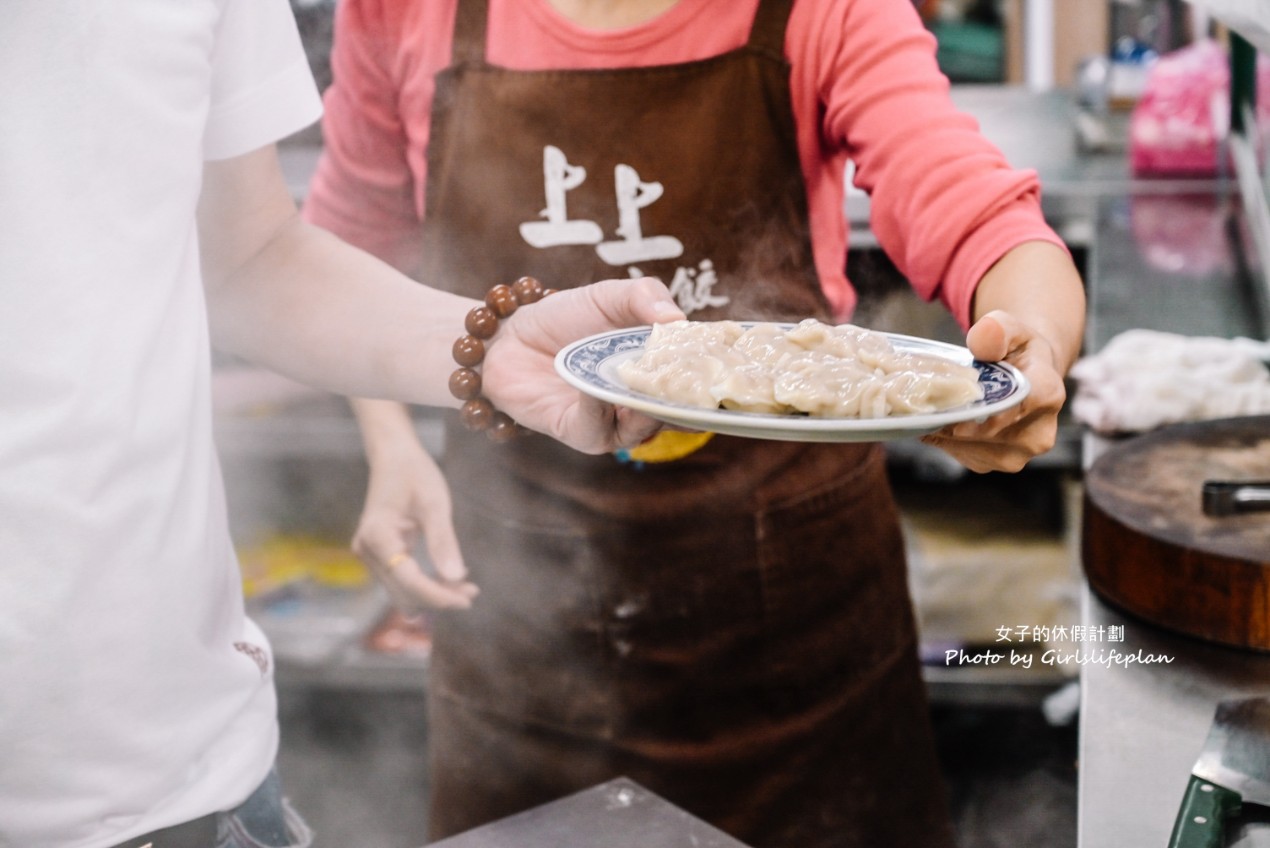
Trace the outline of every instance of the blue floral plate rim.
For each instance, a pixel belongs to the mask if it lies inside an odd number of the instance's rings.
[[[973,365],[978,371],[985,398],[974,403],[937,413],[890,416],[883,418],[830,418],[698,408],[669,402],[629,389],[616,373],[618,364],[641,353],[652,328],[643,326],[601,333],[578,340],[564,347],[555,358],[555,370],[565,381],[587,395],[606,402],[635,409],[654,418],[679,427],[744,437],[793,441],[824,442],[886,441],[914,437],[934,432],[946,426],[967,421],[980,421],[1020,404],[1030,391],[1029,381],[1016,367],[1003,362],[976,361],[968,349],[944,342],[896,333],[882,332],[898,350],[942,356],[956,362]],[[747,328],[765,322],[741,321]],[[792,323],[772,322],[783,328],[794,327]]]

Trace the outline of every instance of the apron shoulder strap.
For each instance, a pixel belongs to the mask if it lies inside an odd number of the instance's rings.
[[[457,0],[452,47],[452,65],[481,64],[485,61],[486,38],[488,14],[488,0]]]
[[[760,0],[748,42],[749,47],[783,60],[784,54],[785,34],[793,0]]]

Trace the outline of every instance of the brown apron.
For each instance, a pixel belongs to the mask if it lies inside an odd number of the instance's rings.
[[[498,446],[453,426],[447,431],[446,471],[455,493],[455,519],[467,563],[482,592],[472,611],[438,615],[429,684],[432,838],[441,838],[624,774],[757,848],[949,845],[952,839],[920,679],[901,537],[878,445],[808,445],[717,437],[679,461],[641,466],[609,457],[586,457],[537,436]],[[453,65],[439,75],[431,128],[422,280],[478,298],[492,285],[529,273],[557,288],[640,272],[664,279],[696,319],[829,317],[814,271],[783,49],[790,0],[761,2],[748,45],[715,58],[670,66],[607,70],[513,71],[488,65],[484,59],[486,2],[459,1]]]

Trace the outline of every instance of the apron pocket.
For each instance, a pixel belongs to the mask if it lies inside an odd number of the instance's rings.
[[[755,526],[762,598],[764,640],[761,659],[769,692],[779,708],[791,709],[868,683],[878,668],[915,643],[915,627],[908,589],[904,544],[881,453],[877,452],[861,467],[819,487],[767,505],[757,514]]]

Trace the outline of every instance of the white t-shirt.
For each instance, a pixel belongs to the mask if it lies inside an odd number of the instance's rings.
[[[244,614],[211,433],[209,341],[194,219],[203,160],[246,154],[316,120],[320,104],[286,0],[6,0],[0,25],[0,846],[12,848],[95,848],[238,804],[265,778],[277,751],[276,709],[269,644]]]

